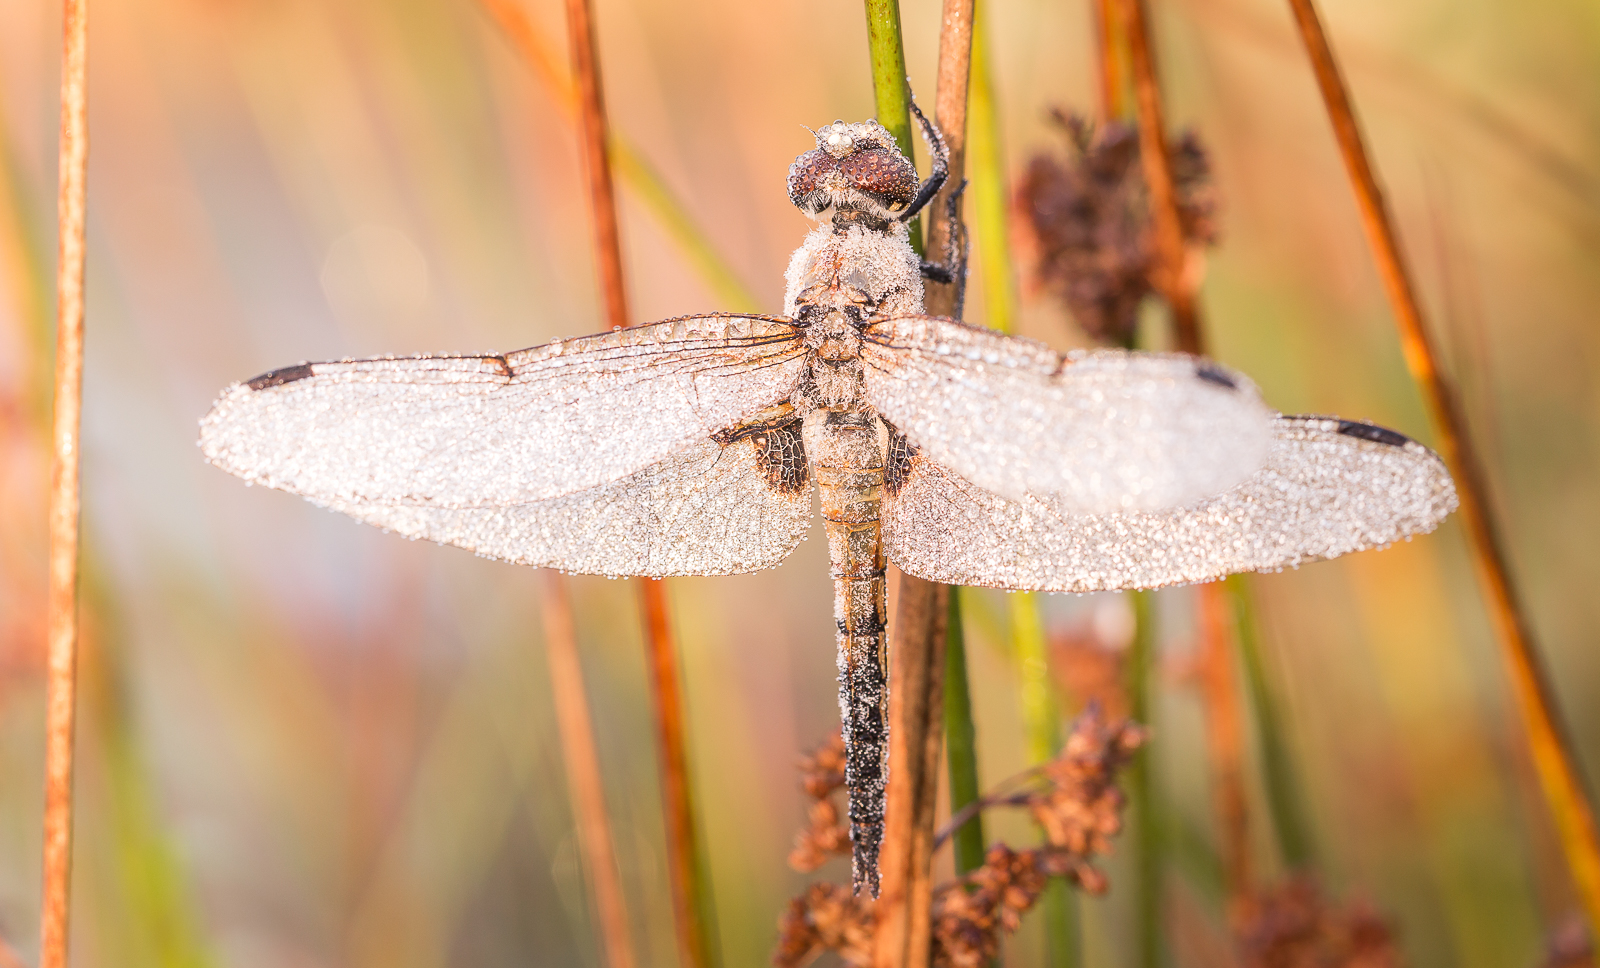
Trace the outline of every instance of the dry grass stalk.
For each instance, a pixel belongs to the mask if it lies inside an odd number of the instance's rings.
[[[716,963],[711,934],[711,913],[690,776],[676,646],[671,627],[664,583],[658,579],[642,579],[640,593],[645,617],[650,686],[655,724],[668,854],[668,873],[671,884],[676,930],[684,964],[698,968]]]
[[[544,627],[546,652],[566,773],[587,882],[610,968],[632,968],[637,963],[630,938],[628,917],[617,866],[592,722],[578,653],[571,605],[565,578],[553,570],[540,569],[540,611]]]
[[[1096,71],[1097,121],[1103,124],[1120,118],[1123,114],[1122,103],[1123,78],[1120,57],[1121,48],[1114,35],[1117,17],[1114,5],[1118,0],[1091,0],[1090,5],[1095,37]]]
[[[87,132],[86,90],[88,13],[86,0],[64,0],[59,163],[57,309],[53,448],[49,508],[49,567],[47,605],[45,799],[43,823],[43,890],[41,906],[40,968],[66,968],[67,958],[73,810],[72,796],[78,620],[78,573],[80,506],[80,437],[83,363]]]
[[[1358,204],[1362,223],[1399,328],[1403,353],[1414,380],[1420,385],[1438,436],[1438,448],[1455,478],[1463,524],[1468,534],[1490,614],[1508,666],[1534,763],[1573,877],[1589,917],[1591,931],[1600,935],[1600,844],[1591,797],[1578,770],[1570,739],[1558,717],[1554,694],[1533,639],[1526,611],[1510,574],[1501,533],[1490,509],[1487,479],[1472,442],[1455,388],[1441,371],[1387,204],[1372,165],[1341,73],[1312,0],[1289,0],[1326,106]]]
[[[625,328],[629,320],[612,174],[607,152],[608,130],[595,34],[589,0],[567,0],[566,9],[570,48],[580,110],[579,124],[588,188],[596,255],[596,270],[600,277],[602,295],[608,327]]]
[[[891,673],[890,677],[891,727],[884,844],[880,858],[881,890],[876,908],[878,918],[877,947],[873,964],[879,968],[901,968],[926,964],[931,887],[930,872],[942,737],[945,634],[949,587],[900,573],[896,609],[890,631]]]
[[[647,579],[639,582],[640,595],[662,780],[669,873],[677,933],[685,964],[698,967],[712,964],[709,933],[700,908],[704,897],[696,825],[690,794],[685,735],[670,618],[661,582]],[[596,252],[596,261],[608,325],[615,329],[630,325],[608,144],[609,138],[590,0],[568,0],[566,8]]]
[[[949,588],[902,574],[899,578],[896,612],[891,630],[890,759],[876,944],[873,963],[880,968],[928,964],[929,915],[932,898],[931,857],[943,738],[943,681],[945,665],[945,624],[949,607]],[[947,203],[963,180],[974,0],[945,0],[942,11],[934,117],[950,151],[948,180],[930,207],[929,255],[941,259],[948,239],[961,239],[960,223]],[[959,314],[959,284],[928,287],[927,310],[935,314]]]
[[[1204,703],[1204,715],[1212,794],[1220,830],[1220,849],[1224,882],[1232,906],[1237,906],[1248,893],[1252,884],[1248,832],[1249,819],[1244,777],[1243,726],[1239,696],[1232,661],[1233,623],[1227,589],[1223,583],[1215,582],[1199,586],[1199,651],[1196,671]]]
[[[1200,319],[1197,298],[1202,262],[1187,247],[1178,208],[1178,196],[1166,137],[1164,113],[1144,0],[1120,0],[1138,111],[1141,156],[1150,195],[1156,247],[1160,257],[1154,281],[1171,308],[1178,350],[1201,353]]]
[[[1002,933],[1014,931],[1025,914],[1040,900],[1051,878],[1066,878],[1092,894],[1102,894],[1110,885],[1093,860],[1109,851],[1111,838],[1120,831],[1124,799],[1114,780],[1144,739],[1144,730],[1128,721],[1110,721],[1093,706],[1079,718],[1059,757],[1024,775],[1029,787],[1016,793],[992,794],[980,802],[985,806],[1006,805],[1027,808],[1046,837],[1039,847],[1018,851],[999,843],[989,848],[984,864],[969,874],[939,885],[931,893],[927,945],[916,964],[941,968],[978,968],[996,958]],[[793,901],[779,922],[779,942],[772,961],[779,968],[799,968],[824,951],[832,951],[853,968],[871,966],[883,927],[870,900],[852,896],[846,886],[819,882]],[[833,812],[817,809],[843,787],[842,748],[835,740],[801,761],[803,785],[813,801],[809,826],[800,833],[791,862],[804,871],[813,869],[829,857],[849,854],[848,838]]]

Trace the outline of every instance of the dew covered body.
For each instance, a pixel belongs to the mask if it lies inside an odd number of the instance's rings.
[[[229,387],[201,423],[201,448],[210,462],[251,482],[289,491],[373,525],[511,562],[607,576],[716,575],[760,570],[781,563],[810,529],[814,486],[830,553],[856,887],[875,893],[887,771],[886,564],[929,581],[1079,593],[1207,581],[1238,571],[1273,570],[1386,544],[1434,528],[1455,506],[1454,487],[1440,460],[1424,447],[1388,429],[1326,417],[1284,417],[1265,407],[1248,378],[1202,358],[1105,350],[1062,355],[1041,344],[922,314],[924,265],[908,243],[904,216],[931,193],[879,125],[826,125],[789,173],[790,198],[820,221],[789,262],[784,315],[718,314],[684,317],[508,353],[300,363]]]

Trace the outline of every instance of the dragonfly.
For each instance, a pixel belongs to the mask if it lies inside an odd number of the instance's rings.
[[[1080,593],[1206,582],[1236,572],[1277,570],[1387,544],[1434,529],[1457,505],[1452,479],[1436,454],[1400,433],[1369,423],[1273,412],[1246,376],[1200,356],[1108,350],[1059,353],[1043,344],[924,312],[924,278],[950,280],[958,267],[924,262],[909,243],[908,225],[945,181],[948,155],[937,128],[916,112],[934,161],[925,180],[878,121],[826,124],[788,171],[790,199],[817,223],[789,261],[783,314],[715,313],[685,316],[506,353],[352,359],[285,366],[227,388],[200,424],[203,456],[222,470],[413,539],[426,539],[504,561],[583,574],[653,577],[746,573],[779,565],[811,529],[815,491],[830,558],[855,891],[877,895],[888,764],[886,564],[919,578],[956,585]]]

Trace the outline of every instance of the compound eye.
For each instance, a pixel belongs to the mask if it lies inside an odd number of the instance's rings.
[[[853,188],[877,200],[888,208],[897,209],[906,206],[915,198],[919,183],[915,169],[898,153],[882,147],[872,147],[856,151],[839,162],[839,170]]]

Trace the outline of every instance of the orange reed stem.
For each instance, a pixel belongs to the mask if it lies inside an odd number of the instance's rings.
[[[1204,717],[1209,764],[1212,775],[1212,793],[1220,828],[1221,859],[1225,885],[1231,906],[1236,906],[1247,895],[1251,881],[1248,833],[1248,806],[1244,782],[1243,727],[1238,689],[1231,660],[1233,629],[1232,610],[1227,588],[1221,581],[1199,586],[1199,650],[1197,674],[1205,705]]]
[[[653,711],[655,720],[668,852],[668,868],[680,952],[686,966],[698,968],[715,964],[708,894],[700,846],[687,753],[681,685],[664,583],[658,579],[643,579],[640,594],[644,614]]]
[[[541,614],[554,703],[572,806],[587,880],[609,968],[633,968],[637,963],[630,938],[628,917],[616,861],[592,721],[577,648],[571,604],[565,578],[555,571],[541,568]]]
[[[67,956],[73,809],[72,792],[75,713],[80,501],[80,441],[84,323],[85,215],[87,143],[86,88],[88,11],[85,0],[66,0],[63,6],[64,22],[59,163],[59,244],[53,450],[49,506],[49,547],[47,613],[45,792],[43,827],[43,890],[41,910],[40,968],[66,968]]]
[[[928,965],[931,952],[931,862],[943,743],[946,628],[951,590],[946,586],[899,574],[896,607],[890,632],[890,760],[874,963],[875,968],[909,968]],[[934,119],[950,151],[948,180],[930,207],[929,258],[942,260],[946,241],[959,229],[950,219],[946,199],[961,186],[964,171],[974,0],[943,0]],[[926,309],[932,314],[955,313],[956,285],[929,285]]]
[[[1171,308],[1177,348],[1183,352],[1201,353],[1200,317],[1196,293],[1198,281],[1188,270],[1188,261],[1165,131],[1164,114],[1144,0],[1121,0],[1124,31],[1127,39],[1138,110],[1141,158],[1149,188],[1160,264],[1153,280]]]
[[[1533,760],[1576,884],[1590,920],[1591,935],[1600,936],[1600,846],[1591,799],[1578,770],[1569,737],[1558,718],[1553,690],[1536,648],[1525,609],[1509,572],[1503,541],[1489,505],[1487,478],[1471,441],[1456,390],[1441,371],[1384,196],[1371,165],[1358,122],[1342,76],[1312,0],[1289,0],[1327,109],[1356,198],[1365,233],[1397,322],[1404,356],[1414,380],[1420,385],[1438,435],[1439,450],[1456,479],[1461,517],[1472,546],[1488,609],[1507,663]]]
[[[607,151],[608,135],[595,32],[589,0],[567,0],[566,9],[573,70],[578,90],[580,106],[580,130],[591,208],[597,267],[608,325],[614,328],[627,327],[629,320],[611,168]]]
[[[1122,113],[1122,79],[1115,35],[1116,19],[1115,0],[1089,0],[1095,37],[1096,69],[1096,88],[1098,120],[1102,124],[1120,117]]]
[[[677,936],[685,964],[691,968],[709,968],[714,962],[705,874],[701,860],[688,773],[685,732],[669,613],[660,580],[646,579],[639,587],[648,665],[650,669],[665,817],[668,861]],[[608,323],[614,329],[630,325],[610,160],[607,148],[609,140],[594,26],[589,0],[567,0],[568,26],[590,198],[597,266]]]

